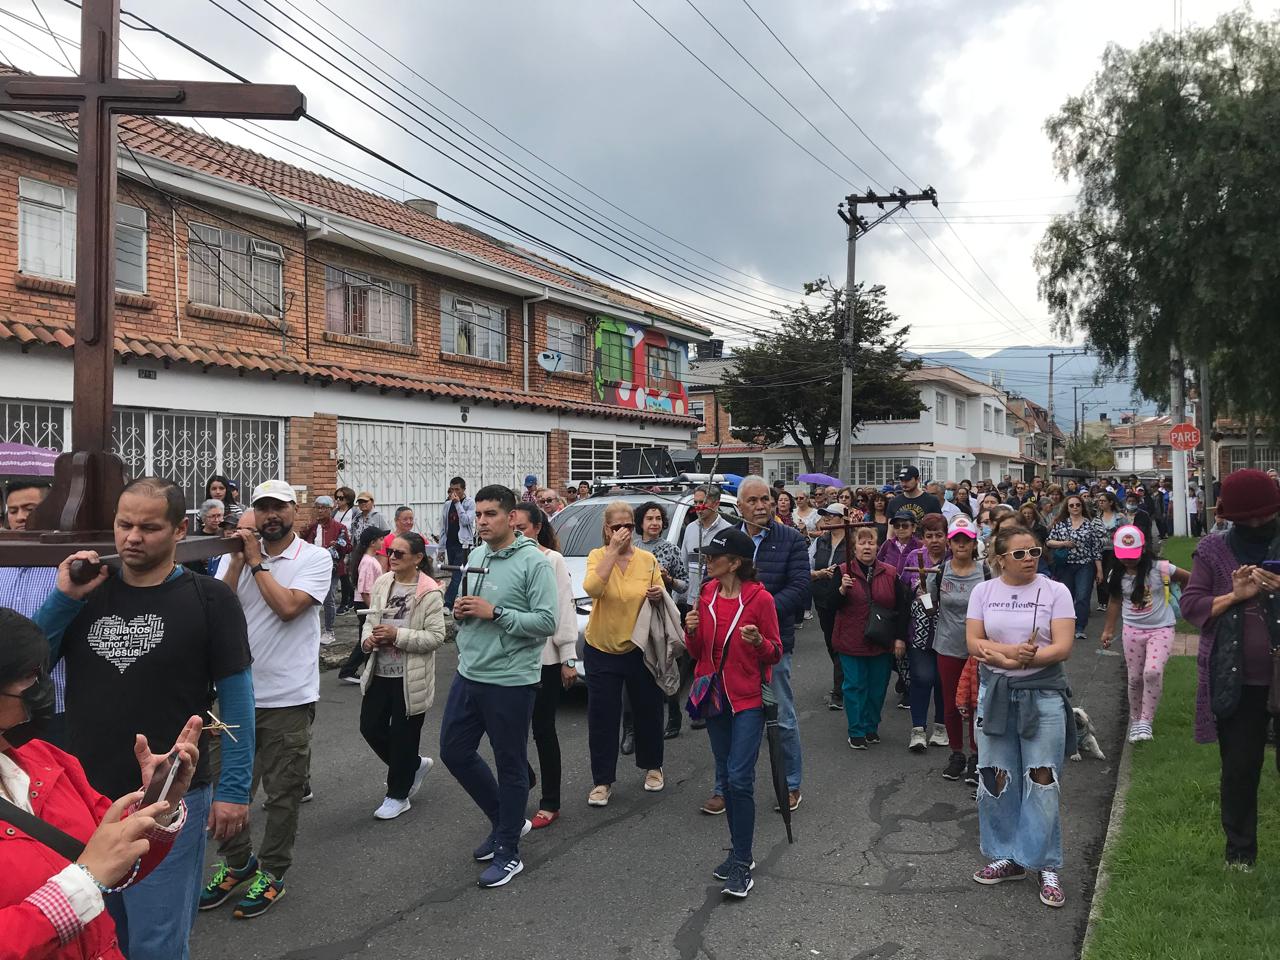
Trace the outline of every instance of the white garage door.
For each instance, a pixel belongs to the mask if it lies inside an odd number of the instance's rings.
[[[500,483],[521,491],[524,476],[531,473],[546,480],[546,434],[538,434],[423,426],[418,424],[340,419],[338,426],[338,484],[371,492],[381,512],[390,521],[392,512],[399,504],[413,507],[418,529],[435,534],[449,479],[454,476],[463,476],[472,495],[485,484]]]

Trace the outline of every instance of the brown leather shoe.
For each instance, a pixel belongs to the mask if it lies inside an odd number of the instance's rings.
[[[720,815],[725,813],[726,805],[724,798],[718,795],[713,795],[703,803],[700,809],[702,813],[710,815]]]
[[[788,792],[789,802],[789,807],[790,811],[796,811],[802,800],[802,796],[800,790],[792,790]],[[775,804],[774,811],[780,811],[781,807]]]

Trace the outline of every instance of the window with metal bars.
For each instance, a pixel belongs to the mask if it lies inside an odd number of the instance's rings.
[[[189,297],[193,303],[272,316],[281,316],[283,301],[283,251],[280,245],[233,231],[192,222],[189,229]]]
[[[410,284],[393,281],[368,274],[326,265],[326,328],[329,332],[365,338],[382,342],[405,345],[412,343],[413,288]]]

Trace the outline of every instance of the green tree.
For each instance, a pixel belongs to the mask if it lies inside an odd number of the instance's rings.
[[[736,352],[737,363],[723,378],[722,401],[734,421],[733,435],[740,440],[773,446],[791,443],[799,448],[807,469],[825,471],[840,458],[840,386],[846,311],[844,290],[821,280],[805,285],[806,293],[822,295],[820,307],[805,305],[778,316],[783,321],[776,331],[764,332],[757,343]],[[902,375],[920,366],[920,360],[903,355],[907,327],[891,330],[899,318],[887,308],[883,286],[866,287],[856,286],[854,325],[853,433],[867,420],[914,415],[923,408],[916,390]]]
[[[1104,435],[1073,437],[1067,441],[1064,451],[1064,458],[1067,464],[1073,467],[1094,471],[1098,471],[1112,469],[1115,465],[1113,449],[1108,438]]]
[[[1058,173],[1081,184],[1074,211],[1053,219],[1036,254],[1041,293],[1063,335],[1080,328],[1109,371],[1133,370],[1139,393],[1160,402],[1168,398],[1171,345],[1176,345],[1190,362],[1210,361],[1217,396],[1241,412],[1272,412],[1280,402],[1280,339],[1274,334],[1280,315],[1280,233],[1274,224],[1280,204],[1280,178],[1275,175],[1280,146],[1280,19],[1258,21],[1245,9],[1177,37],[1160,33],[1134,50],[1108,46],[1099,72],[1081,96],[1073,97],[1046,124]]]

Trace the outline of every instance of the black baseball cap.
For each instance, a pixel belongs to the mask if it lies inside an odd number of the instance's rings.
[[[709,542],[705,543],[701,549],[701,555],[709,557],[727,555],[737,556],[749,560],[754,558],[756,546],[752,538],[737,528],[728,528],[715,534]]]
[[[913,466],[906,466],[898,473],[898,481],[905,481],[909,479],[919,479],[920,473],[917,467]]]
[[[904,508],[897,511],[893,517],[891,522],[908,521],[914,524],[917,522],[917,516],[912,512]]]

